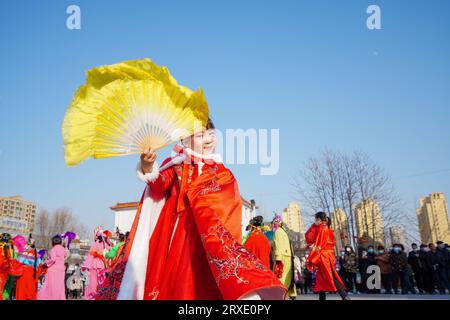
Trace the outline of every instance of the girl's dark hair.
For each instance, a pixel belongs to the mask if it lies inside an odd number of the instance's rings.
[[[315,218],[318,219],[320,219],[322,221],[326,221],[329,228],[331,225],[331,219],[328,217],[327,216],[325,212],[318,212],[315,214]]]
[[[122,233],[120,233],[119,236],[119,241],[121,242],[125,241],[125,235]]]
[[[207,125],[206,123],[206,128],[207,130],[211,129],[215,129],[214,123],[213,122],[210,117],[209,119],[208,117]]]
[[[52,240],[52,246],[58,245],[62,244],[62,237],[59,235],[57,235],[53,237]]]
[[[261,216],[256,216],[253,220],[253,225],[257,227],[260,227],[263,223],[263,217]]]
[[[323,220],[321,221],[326,221],[327,219],[326,213],[324,212],[318,212],[315,214],[315,218],[318,219]]]

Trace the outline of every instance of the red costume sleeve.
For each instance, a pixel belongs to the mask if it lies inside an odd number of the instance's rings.
[[[160,172],[158,177],[155,181],[147,183],[152,191],[157,193],[159,194],[163,194],[172,186],[173,182],[176,177],[176,175],[173,169],[173,167],[170,167]],[[169,158],[164,161],[161,165],[162,166],[168,163],[171,159],[172,158]]]
[[[14,276],[22,276],[24,271],[24,265],[16,260],[14,259],[12,259],[10,264],[9,275]]]
[[[321,226],[316,226],[315,233],[315,239],[312,245],[311,250],[308,257],[308,263],[314,266],[317,265],[318,261],[320,257],[320,253],[321,249],[325,247],[327,241],[327,237],[326,226],[323,224],[319,225]]]
[[[308,230],[305,235],[305,239],[308,247],[312,246],[314,243],[316,237],[317,229],[317,225],[315,224],[313,224]]]
[[[233,236],[227,228],[227,221],[222,222],[219,216],[223,215],[222,211],[226,208],[230,209],[235,208],[241,209],[241,197],[235,197],[236,187],[234,177],[227,169],[212,176],[207,173],[201,175],[191,184],[187,194],[192,207],[192,211],[198,231],[208,258],[210,269],[216,281],[219,290],[225,300],[235,300],[249,293],[265,289],[282,298],[286,290],[277,277],[268,269],[264,266],[256,256],[245,249]],[[221,202],[217,201],[221,197]]]

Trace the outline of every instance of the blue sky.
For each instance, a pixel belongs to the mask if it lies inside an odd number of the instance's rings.
[[[230,166],[240,182],[241,192],[261,205],[261,212],[269,218],[274,210],[282,210],[295,195],[289,183],[302,161],[327,146],[344,151],[363,150],[391,174],[396,188],[412,215],[420,197],[439,190],[450,197],[450,108],[450,1],[421,1],[193,1],[37,1],[3,0],[0,5],[0,195],[21,195],[49,210],[67,205],[90,228],[100,223],[110,228],[114,222],[110,206],[118,202],[136,201],[145,187],[136,178],[134,172],[137,156],[88,161],[74,168],[67,168],[64,163],[61,125],[65,111],[76,88],[84,82],[86,70],[96,66],[145,57],[168,67],[181,84],[194,88],[203,87],[216,125],[220,128],[280,128],[280,173],[274,176],[259,176],[259,166]],[[381,7],[382,30],[366,29],[366,9],[371,3]],[[81,7],[81,30],[68,30],[66,9],[71,3]]]

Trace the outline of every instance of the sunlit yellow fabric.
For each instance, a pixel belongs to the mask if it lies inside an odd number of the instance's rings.
[[[65,116],[62,127],[62,132],[65,150],[65,161],[68,166],[73,166],[91,157],[100,158],[139,153],[147,147],[158,149],[192,134],[207,123],[209,111],[207,102],[201,89],[195,92],[177,83],[166,67],[160,67],[149,59],[140,59],[94,68],[87,72],[86,84],[80,87],[76,92],[70,104]]]

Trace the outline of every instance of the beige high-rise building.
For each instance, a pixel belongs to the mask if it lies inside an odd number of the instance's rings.
[[[282,219],[289,229],[295,232],[305,234],[305,227],[303,219],[301,214],[301,210],[299,204],[295,202],[291,202],[290,204],[289,202],[288,208],[285,208],[282,213]]]
[[[334,230],[335,242],[336,243],[335,247],[337,252],[346,245],[350,244],[349,231],[349,227],[348,218],[343,209],[338,209],[330,213],[332,228]]]
[[[355,221],[356,231],[359,239],[366,242],[370,244],[382,243],[383,244],[385,243],[384,238],[384,223],[382,214],[381,210],[379,206],[376,202],[371,199],[366,199],[356,205],[355,210]]]
[[[428,244],[429,243],[434,243],[438,241],[442,241],[450,244],[450,232],[447,202],[443,193],[432,193],[427,197],[420,199],[420,208],[417,209],[417,213],[420,235],[422,243]]]
[[[37,204],[25,200],[20,196],[13,196],[11,197],[0,197],[0,232],[5,232],[13,234],[25,234],[32,233],[34,229],[35,223],[35,219]]]

